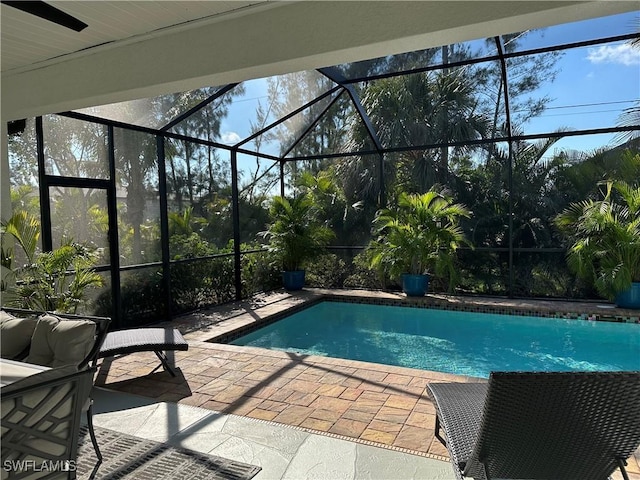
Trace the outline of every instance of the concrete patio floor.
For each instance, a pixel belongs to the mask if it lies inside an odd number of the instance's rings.
[[[97,388],[94,396],[95,406],[94,423],[98,426],[128,434],[263,467],[254,480],[349,479],[410,479],[454,480],[454,475],[449,463],[419,456],[356,443],[309,432],[287,426],[240,416],[223,414],[188,405],[154,401],[149,398]]]
[[[306,291],[295,295],[279,292],[185,316],[170,323],[182,331],[189,343],[189,351],[175,353],[173,360],[178,368],[176,378],[163,371],[153,372],[159,363],[154,353],[138,353],[115,359],[104,359],[99,370],[95,385],[150,398],[155,402],[167,402],[179,411],[194,407],[219,414],[243,417],[276,428],[286,425],[285,436],[314,435],[376,448],[418,458],[432,459],[451,473],[446,448],[434,437],[435,413],[434,406],[425,391],[426,383],[444,381],[477,382],[481,379],[393,366],[267,350],[259,348],[210,343],[211,339],[222,338],[236,330],[317,298],[322,292]],[[628,469],[633,480],[640,480],[639,452],[630,460]],[[353,478],[449,478],[438,476],[414,476],[376,477],[377,468],[369,476]]]

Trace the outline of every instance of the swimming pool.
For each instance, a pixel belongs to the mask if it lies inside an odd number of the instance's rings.
[[[235,345],[245,345],[310,354],[380,363],[464,375],[487,378],[492,370],[513,371],[563,371],[640,370],[640,325],[621,323],[503,315],[337,302],[322,302],[230,342]]]

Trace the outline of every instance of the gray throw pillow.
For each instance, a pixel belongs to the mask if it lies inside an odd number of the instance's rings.
[[[33,333],[37,323],[37,318],[34,316],[23,318],[16,317],[0,309],[0,355],[2,358],[13,359],[19,357],[21,353],[25,352],[31,341]]]
[[[46,314],[39,318],[33,335],[29,353],[25,361],[34,364],[52,367],[57,367],[69,365],[77,366],[84,360],[91,350],[95,342],[96,334],[96,324],[89,320],[75,320],[61,319],[54,315]]]

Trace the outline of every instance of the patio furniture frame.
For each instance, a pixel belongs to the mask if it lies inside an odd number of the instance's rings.
[[[80,371],[90,368],[94,371],[96,366],[99,353],[103,343],[106,338],[111,319],[107,317],[58,313],[37,311],[17,308],[3,307],[1,308],[14,316],[23,317],[33,315],[51,314],[63,320],[88,320],[94,322],[96,326],[96,338],[94,344],[86,357],[75,367]],[[93,399],[89,393],[87,403],[83,408],[86,413],[90,436],[98,461],[102,461],[102,456],[95,435],[93,423]]]
[[[435,435],[448,449],[456,478],[470,477],[485,480],[500,478],[527,479],[605,480],[618,468],[627,480],[626,460],[640,445],[640,372],[492,372],[488,383],[432,383],[427,386],[436,407]],[[446,441],[440,434],[440,429],[444,430]]]
[[[75,471],[80,427],[80,417],[90,393],[93,383],[94,368],[77,371],[72,365],[46,370],[0,388],[2,402],[1,437],[3,468],[10,468],[6,473],[9,479],[31,478],[58,479],[66,473],[66,478],[73,479],[77,476]]]

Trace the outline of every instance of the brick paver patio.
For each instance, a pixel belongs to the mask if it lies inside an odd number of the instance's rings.
[[[150,373],[159,363],[154,353],[133,354],[123,358],[103,361],[96,384],[122,391],[151,397],[157,400],[189,404],[221,412],[251,417],[403,449],[440,458],[446,458],[446,449],[433,436],[435,417],[434,407],[424,391],[428,381],[473,380],[440,373],[337,359],[298,355],[255,348],[192,342],[188,352],[176,352],[178,375],[175,379],[165,372]]]
[[[99,369],[96,385],[153,398],[157,400],[189,404],[225,413],[245,416],[331,435],[444,460],[448,458],[446,448],[434,437],[435,409],[425,390],[426,383],[434,381],[482,381],[469,377],[384,365],[213,343],[204,340],[225,334],[231,330],[312,298],[314,294],[309,292],[294,296],[280,292],[246,302],[191,315],[172,323],[182,330],[190,344],[188,351],[175,353],[178,376],[174,378],[164,371],[151,372],[160,364],[154,353],[138,353],[115,359],[105,359]],[[634,480],[640,479],[637,453],[628,466]]]

